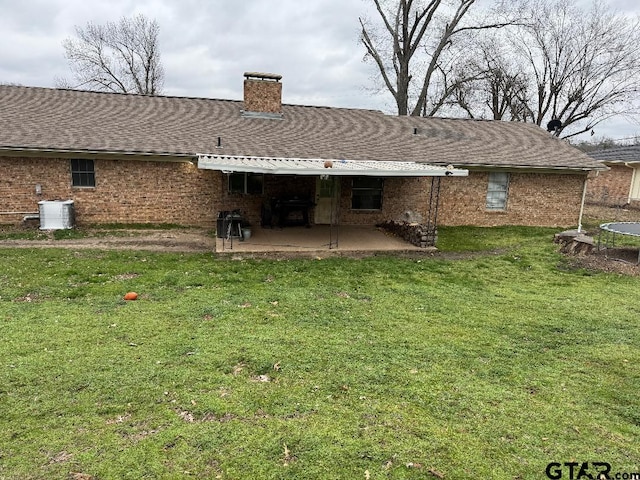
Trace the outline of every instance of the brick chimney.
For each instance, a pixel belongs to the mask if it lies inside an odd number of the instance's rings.
[[[248,72],[244,74],[245,78],[244,83],[244,109],[245,113],[253,113],[280,116],[282,109],[282,85],[280,81],[283,76],[275,74]]]

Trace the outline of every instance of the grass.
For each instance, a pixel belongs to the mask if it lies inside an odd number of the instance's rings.
[[[533,242],[544,242],[553,236],[558,229],[537,227],[495,227],[489,228],[468,226],[470,227],[438,227],[439,235],[437,246],[440,251],[449,252],[467,252],[497,250],[525,246]]]
[[[4,226],[0,226],[0,240],[44,240],[48,238],[48,233],[43,231],[38,230],[29,228],[17,228]]]
[[[640,472],[640,402],[637,389],[640,382],[640,308],[636,302],[639,278],[571,269],[556,252],[548,230],[519,228],[493,229],[448,228],[439,233],[445,250],[475,252],[465,260],[411,259],[386,256],[362,259],[220,260],[210,255],[91,251],[1,249],[0,268],[0,479],[111,478],[410,479],[438,478],[541,479],[549,462],[609,462],[613,472]],[[132,289],[141,295],[135,303],[121,300]]]

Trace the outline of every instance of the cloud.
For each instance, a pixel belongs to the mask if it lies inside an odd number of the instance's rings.
[[[100,1],[72,0],[0,0],[0,9],[4,12],[0,25],[10,44],[20,48],[0,50],[0,82],[40,86],[54,86],[56,77],[68,77],[70,72],[64,56],[62,40],[74,36],[75,26],[85,27],[88,22],[102,23],[141,13],[157,20],[160,26],[160,50],[165,72],[165,94],[237,99],[242,97],[242,74],[246,71],[264,71],[283,75],[283,101],[290,103],[368,108],[382,108],[385,100],[371,94],[367,86],[371,83],[372,65],[363,63],[364,48],[358,42],[359,26],[357,17],[374,15],[372,2],[368,0],[327,0],[311,2],[296,0],[244,0],[240,2],[196,0],[122,0]]]
[[[165,72],[165,93],[170,95],[193,96],[238,100],[242,98],[243,72],[248,71],[262,71],[281,74],[283,78],[283,99],[286,103],[378,109],[393,113],[393,100],[388,92],[375,90],[379,85],[373,63],[363,63],[364,47],[358,43],[359,17],[378,18],[372,0],[330,0],[314,1],[292,0],[180,0],[20,0],[0,0],[0,29],[3,33],[3,47],[0,51],[0,82],[49,87],[54,86],[56,77],[69,77],[70,71],[64,57],[63,39],[74,36],[75,26],[85,26],[88,22],[103,23],[140,13],[158,21],[160,28],[160,49]],[[629,11],[638,9],[636,1],[612,0],[615,8]],[[610,132],[602,127],[599,132]]]
[[[302,2],[298,0],[225,2],[210,3],[188,0],[158,19],[161,29],[161,45],[166,74],[165,86],[168,93],[240,99],[244,71],[263,71],[283,75],[283,98],[285,102],[345,106],[366,106],[373,108],[379,102],[375,99],[368,99],[362,88],[370,74],[370,66],[362,63],[363,47],[358,44],[357,17],[367,11],[367,2],[355,0],[345,1]]]

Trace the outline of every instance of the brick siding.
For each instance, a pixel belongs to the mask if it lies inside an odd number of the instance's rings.
[[[529,173],[510,172],[507,206],[506,211],[490,211],[486,209],[486,197],[488,182],[488,172],[472,172],[466,177],[443,178],[442,182],[438,223],[447,226],[464,225],[488,226],[519,225],[565,227],[577,225],[579,217],[585,174]]]
[[[428,202],[431,185],[431,179],[426,177],[422,178],[407,178],[393,177],[384,179],[382,209],[378,211],[360,211],[352,209],[352,178],[346,177],[341,180],[340,219],[341,223],[357,225],[376,225],[388,220],[403,220],[408,212],[419,215],[426,221],[428,209]]]
[[[0,180],[0,223],[19,223],[26,212],[38,213],[38,201],[46,199],[60,199],[52,196],[51,185],[58,182],[65,172],[60,170],[61,163],[39,158],[26,159],[18,158],[0,158],[0,169],[2,173]],[[69,162],[65,161],[67,168],[66,172],[67,182],[70,182],[70,172]],[[42,184],[42,195],[36,195],[36,184]],[[14,215],[6,215],[10,212],[22,212]]]
[[[632,183],[633,169],[624,165],[616,165],[610,165],[610,171],[601,171],[596,175],[589,179],[587,189],[587,195],[586,200],[591,203],[610,206],[620,206],[628,203]]]
[[[96,188],[79,188],[71,186],[70,160],[66,159],[42,158],[0,158],[3,174],[0,180],[0,212],[19,211],[38,212],[38,202],[42,200],[73,200],[77,224],[122,223],[168,223],[198,226],[213,226],[213,207],[217,200],[216,195],[220,190],[213,172],[198,169],[196,165],[186,162],[168,162],[98,159],[94,160]],[[16,223],[22,219],[22,215],[0,215],[0,223]],[[42,195],[35,194],[35,184],[41,184]]]
[[[71,186],[70,163],[69,159],[2,157],[0,161],[3,173],[0,183],[0,212],[37,212],[39,200],[74,200],[77,224],[124,223],[169,223],[190,226],[213,227],[219,211],[240,209],[251,224],[259,224],[262,204],[272,198],[294,195],[314,199],[316,177],[265,176],[263,195],[229,194],[226,175],[219,172],[198,169],[196,165],[186,162],[153,161],[126,159],[95,159],[96,188],[75,188]],[[493,212],[485,210],[488,172],[470,172],[469,177],[442,178],[438,224],[443,225],[477,225],[482,226],[505,225],[568,226],[577,225],[585,174],[511,173],[506,212]],[[385,178],[383,203],[381,211],[355,211],[351,209],[351,178],[343,176],[340,180],[340,223],[373,225],[389,220],[401,220],[410,215],[427,218],[431,178]],[[0,215],[1,223],[19,223],[24,215]],[[42,185],[42,195],[36,195],[35,184]]]

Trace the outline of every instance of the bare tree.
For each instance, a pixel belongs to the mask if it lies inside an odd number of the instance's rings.
[[[634,104],[640,88],[640,53],[637,48],[640,41],[640,23],[612,12],[601,0],[595,0],[590,10],[586,12],[577,8],[574,0],[535,0],[530,3],[530,21],[503,36],[503,43],[509,43],[511,56],[516,58],[519,82],[518,88],[509,92],[509,86],[487,82],[495,71],[507,72],[511,69],[503,57],[492,57],[494,70],[486,69],[485,82],[476,82],[474,89],[484,91],[485,97],[491,96],[494,87],[501,91],[500,95],[510,98],[509,120],[526,121],[545,126],[555,120],[554,134],[566,138],[592,131],[601,122],[612,117],[637,113]],[[480,103],[457,104],[468,114],[471,110],[478,116],[486,116],[487,106]],[[495,119],[495,110],[488,109]],[[484,59],[489,58],[484,51]]]
[[[156,95],[162,92],[164,74],[160,59],[158,44],[159,26],[155,20],[149,21],[144,15],[138,15],[132,18],[123,17],[119,22],[108,22],[102,26],[89,22],[85,28],[76,27],[76,38],[67,38],[63,43],[65,54],[74,76],[74,82],[65,79],[58,79],[56,83],[60,86],[72,88],[84,88],[102,91]]]
[[[518,64],[514,63],[507,51],[492,38],[484,43],[478,42],[462,61],[466,64],[469,69],[475,72],[475,80],[456,86],[451,98],[446,104],[460,108],[469,118],[488,117],[497,120],[512,120],[527,121],[529,113],[527,106],[522,103],[521,99],[527,96],[527,79]]]
[[[386,89],[392,94],[396,102],[398,115],[434,115],[440,110],[456,88],[476,78],[475,74],[454,60],[467,40],[464,35],[477,30],[503,26],[510,22],[472,23],[462,23],[476,0],[373,0],[382,23],[382,27],[377,27],[367,20],[360,18],[361,29],[361,40],[367,51],[366,57],[373,60],[381,76]]]

